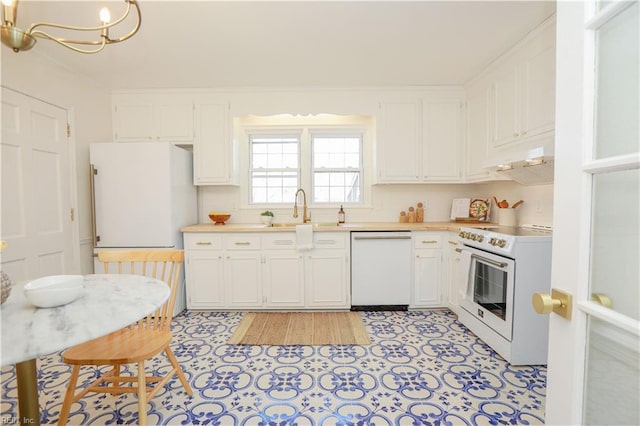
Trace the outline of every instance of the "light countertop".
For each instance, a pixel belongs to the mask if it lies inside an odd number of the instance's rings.
[[[485,222],[476,223],[456,222],[436,222],[414,223],[384,222],[350,222],[339,225],[333,222],[322,222],[320,223],[312,223],[315,232],[339,232],[362,231],[451,231],[457,231],[462,227],[489,228],[496,228],[498,224]],[[273,225],[269,225],[245,223],[233,223],[221,225],[216,225],[212,223],[188,225],[180,228],[180,232],[191,233],[224,232],[232,233],[237,232],[290,232],[295,231],[295,226],[303,223],[276,223]]]

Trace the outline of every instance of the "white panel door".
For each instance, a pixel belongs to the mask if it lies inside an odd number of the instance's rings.
[[[640,425],[640,341],[640,267],[640,229],[639,62],[639,34],[640,22],[638,2],[587,2],[558,2],[557,51],[557,85],[554,205],[554,228],[552,286],[573,294],[574,304],[570,320],[551,313],[550,321],[546,417],[546,424]]]
[[[31,279],[47,275],[72,273],[78,270],[77,254],[79,249],[72,224],[72,190],[70,160],[70,143],[66,133],[68,115],[66,110],[7,89],[2,88],[2,196],[1,239],[9,243],[2,255],[2,268],[15,281]]]

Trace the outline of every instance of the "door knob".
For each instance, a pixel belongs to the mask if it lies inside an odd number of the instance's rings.
[[[592,301],[593,301],[607,308],[612,308],[612,303],[609,297],[606,295],[602,293],[593,293],[592,296]]]
[[[535,311],[540,314],[547,314],[553,312],[568,320],[571,320],[572,300],[572,295],[563,291],[555,289],[551,289],[551,296],[547,293],[534,293],[532,297],[532,303]]]

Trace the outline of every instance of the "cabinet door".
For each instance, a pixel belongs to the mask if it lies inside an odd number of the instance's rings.
[[[465,178],[469,181],[480,181],[490,178],[490,173],[485,167],[485,163],[488,158],[487,152],[489,143],[488,132],[488,93],[489,89],[485,85],[473,90],[468,91],[467,106],[467,136],[466,155]]]
[[[461,130],[460,121],[460,100],[451,100],[449,101],[429,102],[423,104],[423,113],[422,128],[424,139],[423,178],[428,181],[459,181],[461,177],[460,166],[460,134]]]
[[[519,83],[517,63],[512,59],[503,65],[493,80],[491,87],[491,103],[492,107],[490,121],[491,119],[491,147],[496,148],[514,141],[519,137],[518,83]]]
[[[461,245],[457,240],[457,237],[453,233],[449,235],[448,242],[447,264],[448,268],[447,275],[447,281],[448,305],[454,312],[458,312],[461,293],[465,288],[466,282],[460,271],[461,265],[460,263],[461,255],[458,251]]]
[[[261,257],[259,251],[239,251],[230,253],[225,257],[225,281],[228,298],[228,306],[231,308],[259,307],[263,305],[261,271]]]
[[[387,102],[382,104],[381,127],[378,134],[377,150],[378,182],[416,182],[420,180],[421,174],[421,110],[419,100],[409,102]]]
[[[193,104],[190,102],[182,102],[174,101],[170,98],[156,103],[154,107],[154,120],[155,136],[155,140],[176,142],[183,141],[192,141],[194,137],[194,121]]]
[[[555,125],[555,41],[553,27],[548,29],[525,48],[525,57],[522,64],[523,80],[522,89],[523,93],[522,116],[522,129],[521,136],[526,137],[534,136],[554,129]]]
[[[442,267],[442,254],[441,250],[415,250],[414,269],[415,276],[414,285],[414,299],[412,305],[414,307],[436,307],[443,306],[441,291]]]
[[[188,251],[186,257],[186,281],[187,307],[190,309],[219,309],[225,307],[225,298],[223,274],[223,258],[222,251],[212,251],[202,250],[193,252]]]
[[[304,262],[303,257],[299,252],[282,250],[283,251],[269,251],[265,252],[264,278],[264,284],[266,303],[267,307],[276,307],[287,308],[300,307],[304,306]]]
[[[228,109],[227,104],[218,103],[214,104],[200,104],[196,106],[196,136],[194,142],[194,183],[198,185],[227,184],[231,183],[232,157],[232,143],[229,137]]]
[[[116,141],[149,141],[153,140],[154,134],[154,123],[153,106],[152,102],[140,101],[141,102],[123,103],[117,103],[114,107],[114,137]]]
[[[348,257],[344,250],[312,250],[314,251],[305,257],[306,307],[323,308],[348,308],[350,304],[350,300],[348,290],[349,286],[348,273]]]

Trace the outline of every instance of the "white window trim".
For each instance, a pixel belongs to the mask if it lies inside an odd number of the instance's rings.
[[[356,204],[348,204],[348,209],[372,209],[372,185],[373,135],[374,130],[363,124],[336,124],[320,125],[316,124],[305,126],[296,124],[289,126],[282,125],[266,126],[241,125],[239,133],[239,165],[242,172],[239,177],[240,189],[240,209],[254,210],[287,208],[291,207],[287,203],[277,204],[270,203],[250,204],[250,135],[260,134],[265,135],[286,135],[300,134],[299,165],[299,179],[300,185],[307,193],[308,207],[318,210],[332,210],[346,203],[313,203],[311,183],[311,133],[318,134],[358,134],[362,136],[361,158],[362,162],[362,178],[361,202]]]

